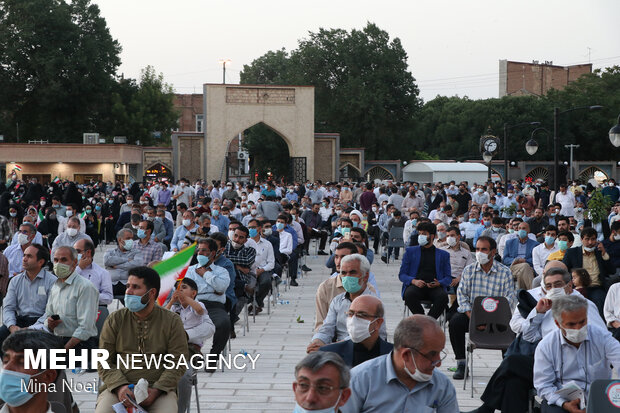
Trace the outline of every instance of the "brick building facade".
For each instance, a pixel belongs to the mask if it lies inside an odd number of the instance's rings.
[[[528,95],[543,96],[552,88],[560,90],[564,88],[569,83],[576,80],[581,76],[585,74],[592,73],[592,64],[585,64],[569,66],[558,66],[548,62],[541,64],[536,61],[529,63],[499,60],[499,97],[508,96],[519,96]]]

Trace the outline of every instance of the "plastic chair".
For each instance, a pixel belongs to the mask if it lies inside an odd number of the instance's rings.
[[[475,298],[470,318],[469,337],[466,344],[466,360],[465,377],[462,390],[466,389],[467,376],[468,372],[471,386],[471,396],[473,399],[473,351],[476,349],[489,349],[505,351],[510,345],[515,338],[515,334],[510,327],[509,323],[512,316],[511,309],[508,300],[503,296],[491,297],[479,296]],[[478,330],[477,326],[485,325],[484,330]]]
[[[617,413],[620,409],[620,380],[612,380],[598,379],[593,382],[590,388],[589,393],[586,410],[587,413]]]
[[[403,233],[404,229],[403,227],[392,227],[389,232],[388,236],[388,240],[386,248],[405,248],[405,243],[403,237]],[[387,263],[389,264],[390,257],[388,252],[387,255]]]

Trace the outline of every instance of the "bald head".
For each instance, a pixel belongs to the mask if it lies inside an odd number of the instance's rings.
[[[552,260],[547,262],[543,270],[543,274],[547,273],[548,270],[552,268],[560,268],[564,270],[564,271],[568,271],[568,267],[561,261],[556,260]]]
[[[380,299],[374,296],[368,295],[362,295],[353,300],[350,307],[350,311],[360,312],[364,312],[373,315],[377,318],[384,318],[384,309],[382,303]]]

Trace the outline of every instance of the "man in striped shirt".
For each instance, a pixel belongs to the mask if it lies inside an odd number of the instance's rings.
[[[516,304],[516,293],[513,278],[509,268],[498,262],[494,261],[494,257],[497,251],[497,243],[491,237],[480,236],[476,244],[476,262],[464,268],[459,286],[457,290],[458,312],[451,318],[449,323],[450,339],[457,362],[457,370],[453,376],[454,380],[465,379],[465,333],[469,331],[469,322],[474,299],[478,296],[503,296],[507,298],[512,309]]]

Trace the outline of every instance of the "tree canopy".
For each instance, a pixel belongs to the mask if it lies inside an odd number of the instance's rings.
[[[173,112],[171,90],[151,68],[146,69],[139,83],[117,77],[116,72],[121,62],[119,55],[122,47],[111,35],[98,7],[87,0],[0,0],[0,131],[7,141],[16,141],[18,130],[22,139],[47,139],[58,142],[81,142],[83,132],[95,132],[125,135],[132,139],[148,140],[147,135],[161,127],[171,128],[169,118]]]

